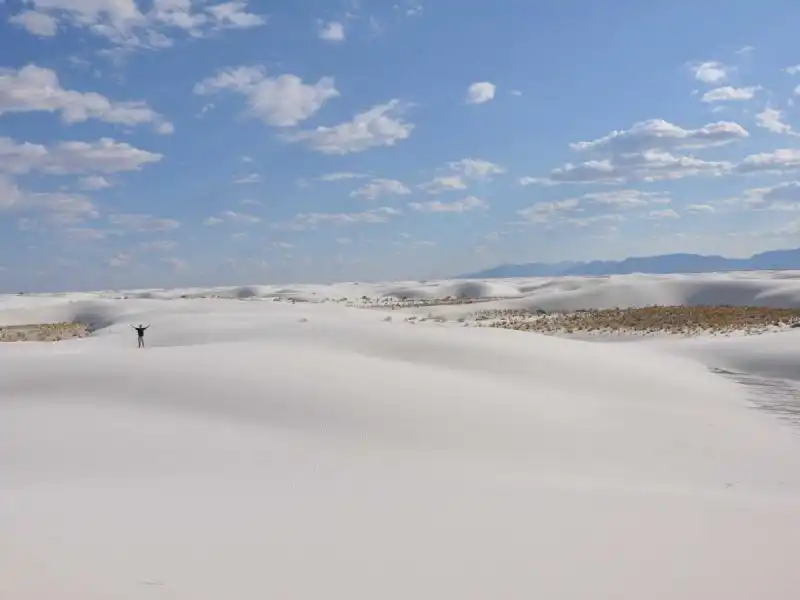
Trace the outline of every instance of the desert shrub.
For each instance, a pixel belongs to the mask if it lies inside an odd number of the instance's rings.
[[[793,327],[800,325],[800,309],[745,306],[650,306],[634,308],[591,309],[545,315],[533,314],[529,311],[488,311],[479,315],[478,320],[492,320],[486,326],[555,334],[562,333],[629,333],[646,335],[661,333],[684,335],[696,335],[705,333],[722,334],[737,332],[752,334]]]

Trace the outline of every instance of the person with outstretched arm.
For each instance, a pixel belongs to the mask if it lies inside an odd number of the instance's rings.
[[[144,348],[144,334],[145,330],[149,328],[150,325],[146,326],[140,324],[137,326],[130,326],[137,331],[138,341],[138,348]]]

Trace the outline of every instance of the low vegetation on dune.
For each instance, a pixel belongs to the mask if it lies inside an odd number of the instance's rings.
[[[540,313],[523,310],[486,311],[478,315],[477,320],[484,326],[552,334],[614,334],[653,335],[666,334],[690,336],[706,334],[757,334],[800,326],[800,309],[758,307],[754,306],[646,306],[648,307],[580,310],[572,312],[561,312],[544,315]]]
[[[85,336],[89,332],[88,328],[85,324],[79,323],[60,322],[56,323],[31,324],[7,326],[0,326],[0,342],[38,341],[42,342],[57,341]]]

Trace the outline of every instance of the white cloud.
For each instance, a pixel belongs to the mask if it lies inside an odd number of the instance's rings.
[[[263,66],[241,66],[222,70],[195,85],[194,93],[200,95],[209,95],[225,90],[236,92],[246,98],[249,114],[271,126],[280,127],[290,127],[296,125],[317,113],[327,101],[340,95],[334,84],[333,77],[322,77],[314,84],[305,84],[298,76],[291,74],[283,74],[276,77],[268,77]]]
[[[774,133],[795,135],[791,127],[792,126],[782,121],[784,115],[783,111],[771,108],[765,108],[765,110],[756,115],[756,119],[757,125]]]
[[[28,10],[8,18],[9,23],[25,28],[30,34],[42,37],[51,37],[56,35],[58,28],[57,21],[51,16],[45,13]]]
[[[390,218],[402,214],[399,210],[390,207],[378,207],[367,211],[348,213],[300,213],[290,222],[279,225],[279,227],[294,230],[298,230],[313,229],[322,224],[344,225],[367,224],[380,224],[387,223]]]
[[[675,149],[699,149],[720,146],[747,138],[749,134],[741,125],[733,122],[722,121],[708,124],[698,129],[685,129],[661,119],[653,119],[635,123],[630,129],[612,132],[606,136],[590,141],[581,141],[570,145],[573,150],[580,151],[622,153],[634,153],[654,149],[666,150]]]
[[[421,202],[413,202],[408,205],[415,211],[431,213],[463,213],[478,209],[485,208],[488,206],[484,201],[477,197],[473,196],[469,196],[461,200],[447,203],[439,201]]]
[[[690,64],[689,67],[693,71],[694,77],[698,80],[708,84],[717,84],[726,81],[733,68],[726,66],[720,62],[716,61],[705,61],[705,62]]]
[[[230,210],[222,212],[222,217],[232,222],[240,223],[245,224],[256,224],[261,222],[261,219],[259,217],[247,214],[235,212]]]
[[[672,219],[679,218],[678,213],[672,209],[664,209],[662,210],[653,210],[648,214],[648,218],[653,219]]]
[[[347,180],[354,179],[365,178],[369,176],[367,174],[350,172],[334,172],[332,173],[325,174],[317,178],[321,181],[330,182]]]
[[[16,184],[10,177],[0,174],[0,211],[30,212],[41,213],[45,219],[56,224],[64,225],[77,223],[86,219],[96,218],[100,215],[89,199],[82,195],[57,192],[33,192],[21,189]]]
[[[796,170],[800,167],[800,149],[778,149],[771,152],[760,153],[749,155],[736,166],[736,171],[743,174],[754,173],[763,173],[767,172],[780,173]]]
[[[358,114],[350,121],[330,127],[320,126],[315,129],[286,135],[285,140],[292,142],[306,142],[315,150],[324,154],[339,155],[360,152],[376,147],[385,146],[393,146],[399,141],[407,139],[414,129],[414,125],[403,121],[399,116],[404,108],[398,99],[377,106]]]
[[[339,237],[335,238],[336,243],[343,245],[351,244],[352,242],[351,238],[343,237]]]
[[[419,187],[430,194],[437,194],[449,191],[460,190],[466,189],[467,186],[460,175],[451,175],[447,176],[439,176],[428,182],[422,183]]]
[[[437,194],[450,191],[467,189],[465,180],[490,181],[492,176],[505,173],[506,168],[486,160],[473,158],[466,158],[458,161],[447,162],[446,168],[450,173],[438,176],[429,181],[419,185],[418,187],[430,194]]]
[[[790,66],[784,69],[786,73],[787,73],[791,75],[795,75],[800,74],[800,64],[796,65]]]
[[[47,112],[58,112],[65,123],[71,124],[94,119],[110,123],[128,125],[151,124],[161,133],[171,133],[173,129],[171,124],[142,101],[114,102],[99,94],[92,92],[81,92],[64,89],[60,84],[57,74],[49,69],[30,64],[17,70],[11,69],[0,69],[0,114],[40,111]]]
[[[458,161],[448,163],[448,166],[453,170],[462,174],[466,177],[471,179],[484,180],[490,179],[494,175],[502,174],[506,172],[505,168],[491,162],[481,159],[466,158]]]
[[[206,12],[211,16],[212,24],[212,28],[221,29],[242,29],[256,27],[266,24],[267,20],[264,16],[247,12],[247,8],[248,2],[240,0],[236,1],[232,1],[224,2],[206,7]]]
[[[572,211],[578,208],[581,200],[577,198],[571,198],[559,201],[545,202],[538,203],[524,209],[518,210],[517,213],[531,223],[544,223],[548,222],[553,214]]]
[[[108,238],[109,232],[103,230],[87,227],[69,227],[64,232],[69,239],[74,241],[85,242],[96,241]]]
[[[613,213],[611,214],[605,214],[588,217],[575,217],[569,218],[565,221],[574,226],[583,228],[600,223],[618,223],[626,219],[623,215]],[[612,225],[611,229],[616,229]]]
[[[495,97],[496,87],[495,85],[489,82],[477,82],[470,85],[467,90],[466,99],[466,104],[481,104],[490,101]]]
[[[708,103],[728,101],[744,101],[752,99],[761,88],[760,86],[752,86],[740,88],[736,88],[731,86],[724,86],[706,92],[702,97],[702,101]]]
[[[387,179],[373,179],[373,180],[349,194],[353,197],[363,197],[372,200],[385,195],[406,195],[411,193],[411,190],[401,182],[397,180]]]
[[[618,190],[603,192],[597,192],[584,194],[581,198],[597,204],[623,209],[637,208],[651,204],[662,204],[671,202],[668,194],[655,192],[646,192],[636,189],[620,189]]]
[[[80,187],[85,190],[98,190],[111,187],[112,185],[107,179],[102,176],[96,175],[91,175],[80,178],[79,183]]]
[[[138,232],[154,232],[174,230],[180,226],[179,222],[173,219],[156,217],[145,214],[113,214],[108,217],[109,222],[126,230]]]
[[[160,161],[163,155],[142,150],[123,142],[118,142],[109,138],[102,138],[93,142],[65,141],[49,147],[26,142],[18,144],[10,138],[0,136],[0,171],[22,174],[35,171],[52,174],[109,173],[140,170],[143,166]]]
[[[773,202],[800,202],[800,181],[792,181],[790,182],[785,182],[780,184],[763,190],[762,197],[764,201]]]
[[[155,241],[150,241],[144,242],[139,245],[139,249],[144,252],[167,252],[173,250],[177,245],[175,241],[169,240],[157,240]]]
[[[646,207],[653,205],[662,205],[672,202],[668,194],[657,192],[647,192],[635,189],[622,189],[610,191],[586,193],[581,196],[555,201],[541,202],[516,212],[530,223],[539,224],[551,223],[553,218],[564,213],[583,212],[601,207],[607,210],[604,214],[578,218],[574,217],[567,220],[570,224],[582,227],[604,221],[618,221],[622,219],[616,212],[608,213],[608,209],[615,211],[623,211]]]
[[[623,183],[629,181],[649,181],[674,180],[697,175],[719,175],[729,172],[734,166],[726,161],[706,161],[692,157],[676,155],[666,152],[649,150],[641,153],[622,154],[611,159],[589,161],[577,164],[567,163],[551,172],[547,181],[551,183]]]
[[[418,2],[411,0],[405,8],[405,12],[406,16],[413,17],[422,15],[424,8],[422,4]]]
[[[250,173],[250,174],[236,178],[234,180],[234,184],[252,184],[261,182],[262,178],[260,174],[256,173]]]
[[[528,186],[530,185],[546,183],[545,179],[528,176],[523,176],[518,179],[518,184],[522,186]]]
[[[708,204],[689,204],[685,209],[685,211],[692,214],[711,213],[715,212],[715,208]]]
[[[217,216],[208,217],[203,223],[208,226],[215,226],[223,223],[244,224],[256,224],[261,222],[261,218],[253,215],[227,210],[229,211],[224,211]]]
[[[24,28],[33,35],[48,37],[54,35],[58,28],[74,27],[83,29],[124,49],[148,48],[152,49],[165,48],[173,45],[173,40],[167,34],[175,31],[183,33],[193,38],[202,38],[216,31],[248,28],[264,25],[267,21],[266,17],[247,11],[247,2],[237,0],[212,4],[187,0],[153,0],[150,10],[143,12],[134,0],[30,0],[31,9],[11,17],[10,21]]]
[[[319,31],[319,36],[322,40],[334,42],[340,42],[345,40],[345,31],[343,23],[333,21],[322,25]]]
[[[800,210],[800,181],[789,181],[774,186],[748,189],[743,192],[741,196],[727,199],[719,203],[725,206],[748,210]]]
[[[569,183],[623,183],[627,181],[649,181],[670,180],[699,175],[719,175],[732,171],[733,165],[726,161],[707,161],[691,156],[675,154],[674,150],[702,149],[725,145],[748,137],[749,133],[737,123],[723,121],[712,123],[696,129],[686,129],[660,119],[654,119],[636,123],[627,130],[616,131],[595,140],[572,143],[571,148],[576,151],[600,154],[598,158],[575,164],[570,162],[552,171],[547,178],[524,177],[518,181],[523,185]]]

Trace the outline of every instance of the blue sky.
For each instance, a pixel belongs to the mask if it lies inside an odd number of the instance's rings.
[[[444,277],[505,262],[608,259],[680,251],[740,256],[771,248],[800,246],[800,51],[795,40],[800,4],[786,0],[670,2],[564,0],[559,2],[450,0],[249,0],[6,0],[0,3],[0,291],[80,289],[272,282]]]

